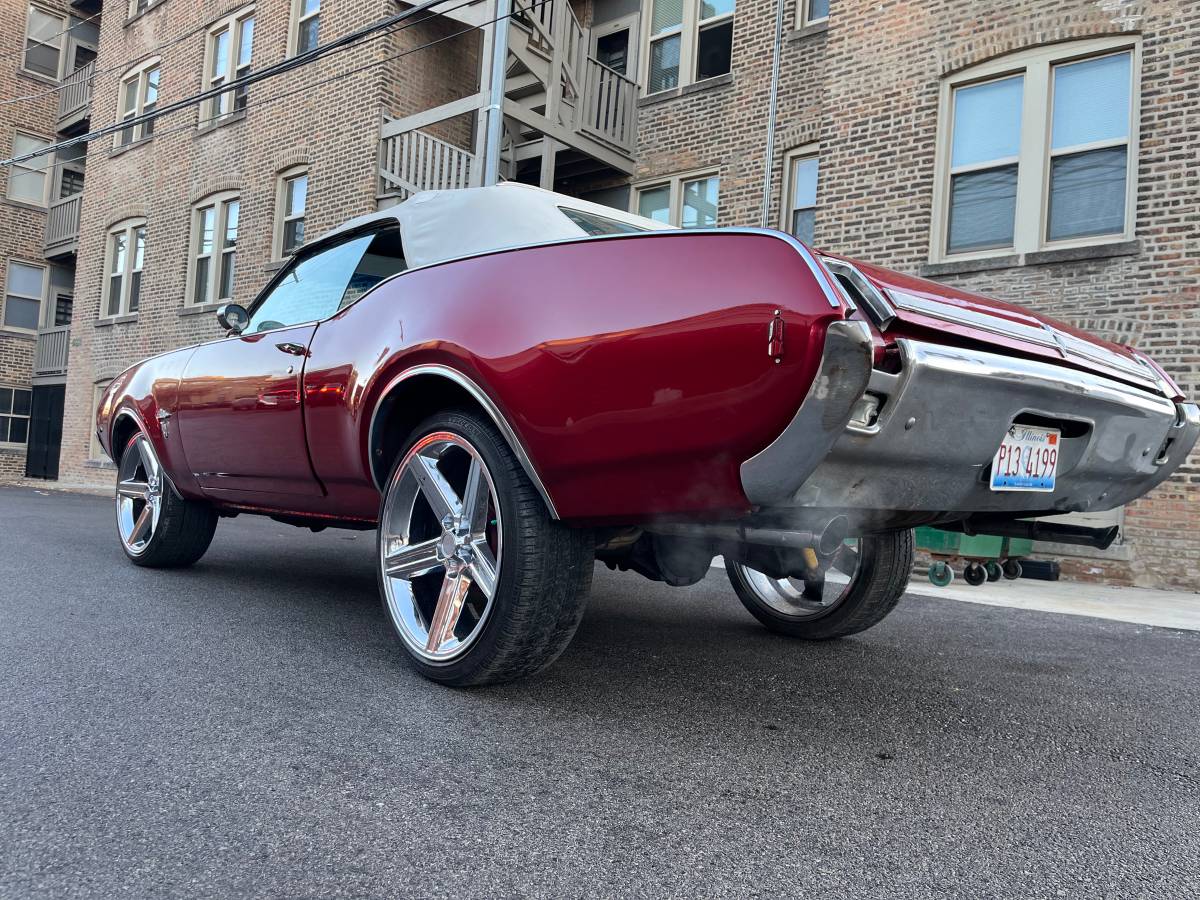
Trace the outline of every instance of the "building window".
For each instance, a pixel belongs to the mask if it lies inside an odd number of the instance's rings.
[[[653,0],[648,32],[646,93],[651,94],[726,74],[730,71],[735,0]]]
[[[1138,45],[1125,37],[1054,45],[1003,58],[963,72],[943,85],[937,209],[931,253],[934,260],[961,255],[999,255],[1132,238],[1136,147]]]
[[[150,60],[125,75],[121,80],[119,117],[122,122],[141,115],[153,112],[157,105],[160,79],[160,66],[158,60]],[[154,120],[149,120],[122,128],[117,137],[117,145],[122,146],[151,137],[154,129]]]
[[[814,236],[819,160],[814,148],[802,148],[788,154],[785,160],[785,175],[783,216],[782,227],[801,240],[809,244],[813,242]]]
[[[18,262],[10,260],[8,264],[3,313],[3,323],[4,327],[29,331],[36,331],[40,326],[43,299],[46,293],[47,269],[43,266]]]
[[[47,195],[52,154],[45,153],[41,155],[10,166],[7,196],[11,199],[38,205],[45,206],[48,201]],[[13,135],[12,156],[17,157],[44,149],[50,146],[49,142],[37,137],[18,132]]]
[[[28,437],[32,392],[28,389],[0,386],[0,444],[27,444]]]
[[[29,6],[27,16],[26,38],[23,67],[26,71],[57,80],[61,77],[62,56],[67,20],[63,17],[46,12],[35,6]]]
[[[696,176],[678,176],[667,181],[638,187],[635,193],[636,213],[659,222],[686,228],[716,227],[719,196],[719,176],[712,174]]]
[[[102,310],[104,315],[109,317],[136,313],[139,307],[146,238],[146,224],[144,220],[130,220],[117,225],[109,231],[106,258],[106,274],[102,290],[103,294]]]
[[[277,202],[277,223],[275,241],[277,258],[290,254],[303,245],[305,238],[306,203],[308,187],[308,173],[305,169],[297,168],[283,173],[280,178]]]
[[[130,0],[129,17],[131,18],[143,14],[148,10],[159,5],[164,0]]]
[[[798,26],[803,27],[823,22],[828,20],[830,11],[830,0],[799,0],[799,19]]]
[[[189,280],[188,301],[194,304],[206,304],[232,300],[234,292],[237,240],[241,202],[235,194],[222,194],[209,198],[196,207],[193,214],[192,271]]]
[[[318,46],[319,40],[321,0],[293,0],[291,29],[289,37],[289,57],[307,52]]]
[[[254,12],[253,7],[225,19],[213,26],[209,34],[206,61],[206,79],[203,86],[205,90],[215,89],[248,74],[250,70],[255,22]],[[201,104],[200,125],[204,126],[245,107],[247,102],[247,90],[245,86],[240,86],[228,91],[222,92]]]

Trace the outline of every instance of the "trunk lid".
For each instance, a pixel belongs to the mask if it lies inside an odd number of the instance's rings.
[[[1091,335],[1067,324],[1008,303],[855,261],[844,259],[859,270],[893,308],[895,319],[885,325],[885,334],[926,338],[933,334],[999,348],[1024,355],[1054,360],[1083,370],[1117,379],[1160,394],[1170,393],[1153,367],[1131,349]]]

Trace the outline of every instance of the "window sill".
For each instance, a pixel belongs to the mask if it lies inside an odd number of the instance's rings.
[[[0,452],[25,452],[27,449],[27,444],[8,442],[0,442]]]
[[[145,10],[138,12],[126,19],[123,26],[124,28],[128,28],[139,21],[165,5],[165,0],[159,0],[149,5]]]
[[[95,327],[99,328],[111,326],[117,324],[122,324],[136,322],[138,318],[138,313],[130,313],[121,315],[101,318],[94,322]]]
[[[795,29],[785,37],[788,43],[796,43],[805,41],[807,39],[826,34],[829,28],[828,18],[820,21],[802,26]]]
[[[653,105],[697,93],[728,86],[733,83],[733,74],[731,72],[725,74],[645,96],[639,99],[638,104],[639,108]]]
[[[197,136],[209,134],[222,128],[237,122],[243,121],[247,116],[245,109],[234,111],[226,114],[220,118],[208,124],[199,126],[197,130]]]
[[[188,305],[179,310],[178,313],[181,317],[188,317],[209,314],[213,314],[223,306],[232,301],[224,301],[220,302],[198,305]]]
[[[20,67],[17,70],[17,74],[22,77],[40,84],[52,85],[56,87],[60,87],[60,80],[43,74]]]
[[[1138,255],[1141,251],[1141,242],[1136,240],[1120,241],[1084,246],[1045,250],[1030,253],[957,260],[926,264],[920,267],[919,274],[923,277],[932,277],[1019,268],[1027,266],[1057,264],[1081,261],[1098,260]]]
[[[149,144],[153,139],[153,134],[149,137],[144,137],[132,142],[112,148],[108,153],[108,158],[112,159],[140,147]]]
[[[46,213],[48,208],[46,205],[7,197],[0,198],[4,204],[14,207],[42,213]]]
[[[0,335],[8,337],[13,337],[31,341],[37,340],[37,332],[28,330],[16,328],[9,326],[0,326]]]
[[[111,460],[105,459],[87,459],[81,464],[86,468],[112,470],[116,468],[115,464]]]

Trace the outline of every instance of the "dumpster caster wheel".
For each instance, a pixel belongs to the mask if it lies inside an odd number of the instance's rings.
[[[1006,559],[1002,565],[1002,573],[1004,578],[1008,580],[1016,580],[1020,578],[1023,570],[1020,562],[1014,559]]]
[[[987,579],[987,574],[983,566],[976,563],[970,563],[963,569],[963,576],[965,581],[972,586],[978,586],[983,584]]]
[[[1003,571],[999,563],[990,560],[985,565],[985,569],[988,582],[995,582],[1001,579]]]
[[[954,571],[948,564],[942,561],[935,561],[930,566],[928,572],[928,579],[934,586],[945,587],[951,584],[954,579]]]

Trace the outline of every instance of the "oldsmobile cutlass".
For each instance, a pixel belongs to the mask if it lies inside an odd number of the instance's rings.
[[[1115,508],[1152,490],[1182,463],[1200,435],[1200,412],[1152,359],[1021,308],[811,249],[785,233],[756,229],[681,230],[565,196],[516,185],[426,193],[342,226],[298,252],[249,305],[221,308],[222,338],[148,359],[115,378],[99,405],[96,434],[118,467],[116,519],[121,548],[137,566],[186,566],[205,554],[220,518],[251,512],[303,527],[378,529],[378,581],[384,606],[408,659],[428,678],[457,686],[509,680],[543,669],[565,649],[581,618],[595,560],[676,586],[698,582],[719,553],[745,607],[771,630],[811,640],[849,635],[878,623],[898,602],[912,569],[914,525],[1102,543],[1112,535],[1032,521],[1047,514]]]

